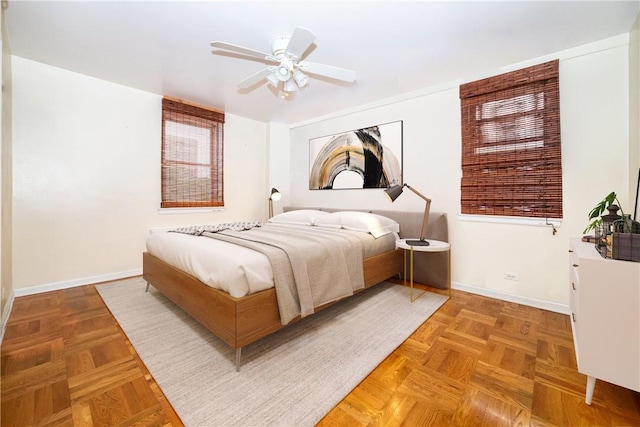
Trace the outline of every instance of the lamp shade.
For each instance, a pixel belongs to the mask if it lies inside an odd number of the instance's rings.
[[[273,215],[273,203],[274,199],[276,201],[280,200],[281,196],[281,194],[276,188],[272,188],[270,194],[268,201],[269,209],[269,217],[270,219]]]
[[[419,240],[407,239],[406,244],[414,246],[429,246],[430,244],[428,240],[426,240],[426,234],[429,214],[430,210],[431,200],[416,190],[412,187],[405,183],[401,186],[399,185],[395,185],[384,190],[384,193],[391,202],[393,202],[402,194],[404,186],[406,187],[421,198],[425,200],[426,204]]]
[[[293,80],[289,80],[284,83],[284,91],[287,92],[293,92],[297,91],[298,87],[294,81]]]
[[[307,76],[298,69],[294,72],[293,77],[298,86],[298,87],[302,88],[303,87],[308,83],[309,77]]]
[[[270,196],[270,200],[273,200],[277,201],[281,199],[281,194],[276,188],[272,188]]]
[[[402,193],[404,188],[400,185],[395,185],[385,189],[384,192],[388,199],[392,202],[396,200]]]

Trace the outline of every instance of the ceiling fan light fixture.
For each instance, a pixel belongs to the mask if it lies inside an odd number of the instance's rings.
[[[300,88],[304,87],[308,83],[309,77],[303,73],[300,69],[298,69],[294,72],[293,77],[296,83]]]
[[[289,80],[290,78],[290,74],[289,69],[285,66],[281,64],[281,65],[276,68],[275,73],[277,79],[284,82]]]
[[[280,81],[275,74],[275,70],[274,73],[272,73],[267,76],[266,78],[269,83],[274,87],[278,87]]]
[[[276,76],[279,80],[284,82],[288,81],[291,77],[293,68],[293,62],[287,58],[282,58],[280,63],[277,67],[275,71]]]
[[[297,91],[298,87],[294,81],[293,80],[289,80],[284,83],[284,91],[287,92],[293,92]]]

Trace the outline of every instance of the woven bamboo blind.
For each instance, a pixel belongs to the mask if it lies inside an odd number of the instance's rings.
[[[462,155],[461,212],[467,214],[549,218],[562,218],[562,183],[558,62],[556,60],[516,71],[461,85],[460,90],[462,126]]]
[[[211,207],[224,206],[223,189],[223,137],[224,113],[211,110],[165,97],[162,102],[162,195],[161,208],[190,207]]]

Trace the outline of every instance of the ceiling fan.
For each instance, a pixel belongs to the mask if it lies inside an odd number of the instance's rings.
[[[308,29],[297,27],[290,38],[280,38],[275,40],[272,45],[272,53],[267,53],[219,41],[210,42],[212,47],[261,59],[274,64],[267,67],[239,82],[238,87],[244,89],[248,88],[265,79],[273,86],[277,88],[282,81],[285,95],[305,86],[308,82],[309,78],[305,73],[329,78],[346,82],[353,82],[357,79],[355,71],[302,60],[302,56],[315,40],[316,36]]]

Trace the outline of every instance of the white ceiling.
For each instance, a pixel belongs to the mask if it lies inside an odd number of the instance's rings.
[[[629,32],[639,11],[640,1],[470,1],[119,1],[9,1],[6,16],[9,44],[14,55],[147,91],[212,106],[233,114],[265,122],[295,123],[446,82],[472,77],[501,67],[613,36]],[[357,81],[352,84],[312,78],[306,88],[283,100],[266,81],[249,91],[239,91],[235,84],[266,66],[263,62],[213,52],[208,42],[218,40],[270,53],[272,39],[290,36],[297,25],[310,29],[318,37],[305,59],[357,71]]]

